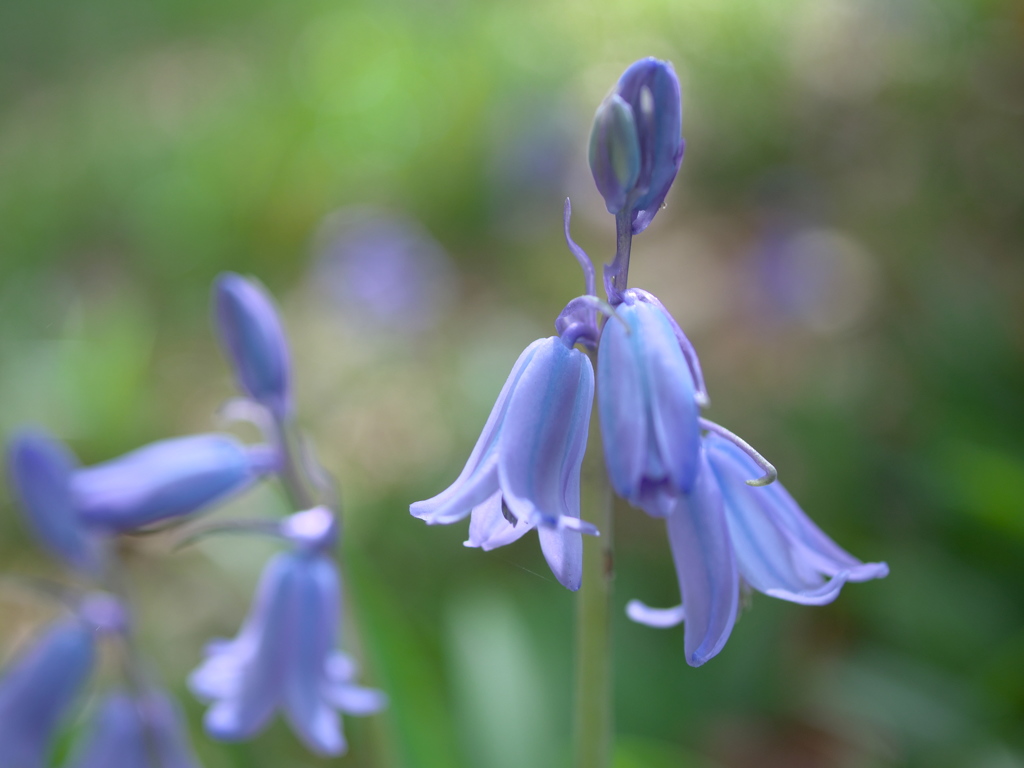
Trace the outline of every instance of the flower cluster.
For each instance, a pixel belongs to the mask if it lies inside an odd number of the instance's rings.
[[[115,537],[178,525],[267,477],[278,477],[296,513],[275,523],[240,521],[197,528],[186,540],[225,528],[253,530],[279,538],[288,548],[267,565],[251,615],[235,641],[215,641],[190,681],[195,694],[213,703],[206,719],[207,731],[217,739],[248,739],[257,734],[280,708],[310,750],[333,756],[346,750],[337,711],[361,715],[375,713],[387,704],[382,692],[354,686],[355,664],[336,648],[340,611],[340,582],[333,554],[340,526],[333,487],[311,452],[297,450],[302,443],[294,425],[287,340],[272,299],[258,282],[233,274],[223,274],[214,285],[214,324],[244,397],[229,403],[225,415],[250,419],[263,429],[263,442],[248,445],[227,433],[194,435],[158,441],[104,463],[83,467],[65,445],[41,429],[26,429],[10,438],[7,454],[10,481],[30,529],[49,552],[71,568],[83,586],[73,589],[44,584],[41,590],[57,597],[68,612],[16,659],[0,679],[0,768],[42,768],[52,739],[91,676],[98,638],[107,637],[121,657],[124,681],[102,693],[86,733],[72,753],[70,768],[192,768],[196,766],[175,703],[153,680],[133,641],[129,605],[123,593]]]
[[[834,600],[844,583],[884,577],[889,570],[884,563],[861,563],[829,539],[802,511],[776,479],[775,469],[739,437],[699,415],[710,404],[696,351],[672,316],[653,294],[627,285],[632,237],[646,230],[661,208],[683,158],[680,87],[671,64],[648,57],[631,65],[596,112],[588,154],[594,181],[617,225],[617,251],[603,272],[607,302],[596,296],[593,262],[569,235],[570,207],[567,199],[564,213],[565,241],[585,272],[586,294],[570,301],[554,323],[558,335],[531,343],[515,364],[463,472],[449,488],[433,498],[412,504],[411,514],[435,525],[471,517],[468,546],[490,549],[510,543],[536,527],[547,562],[560,582],[573,591],[582,585],[582,534],[598,535],[596,528],[580,519],[580,476],[595,388],[608,478],[617,495],[651,516],[664,519],[682,593],[682,606],[655,610],[634,599],[626,608],[632,620],[662,628],[685,622],[684,645],[688,664],[700,666],[721,651],[735,623],[742,581],[767,595],[816,606]]]

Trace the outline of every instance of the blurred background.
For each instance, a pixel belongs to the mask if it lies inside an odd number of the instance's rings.
[[[435,495],[456,477],[515,358],[583,288],[579,269],[561,240],[562,200],[572,196],[574,236],[598,263],[611,257],[615,232],[585,165],[592,112],[627,64],[647,54],[672,60],[683,84],[686,157],[666,208],[634,244],[632,284],[656,291],[697,346],[714,403],[708,416],[739,432],[777,465],[784,483],[825,531],[861,559],[889,561],[888,580],[848,586],[833,605],[810,609],[754,594],[722,655],[698,670],[684,664],[681,628],[658,631],[629,623],[621,610],[630,597],[671,606],[679,597],[662,525],[625,506],[618,508],[615,600],[616,768],[850,768],[900,766],[1007,768],[1024,765],[1024,9],[1013,0],[385,0],[377,2],[6,0],[0,6],[0,435],[28,421],[55,430],[90,464],[151,440],[215,428],[214,411],[234,390],[209,328],[209,283],[223,269],[257,275],[279,298],[294,348],[300,413],[345,496],[346,645],[363,660],[363,678],[391,693],[391,710],[371,719],[346,718],[351,768],[556,768],[570,763],[573,597],[551,579],[533,535],[491,554],[462,547],[466,525],[428,528],[408,515],[409,502]],[[308,755],[280,722],[250,744],[222,745],[202,735],[201,709],[182,684],[207,638],[234,634],[271,546],[248,538],[211,540],[179,552],[158,538],[126,543],[144,645],[185,708],[196,748],[207,768],[335,765]],[[0,561],[5,572],[58,576],[60,570],[33,545],[4,487],[0,491]],[[50,610],[14,592],[0,593],[0,656],[10,659]],[[275,488],[262,487],[215,514],[248,517],[286,512]]]

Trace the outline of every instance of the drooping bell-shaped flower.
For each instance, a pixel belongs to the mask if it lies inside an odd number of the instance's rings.
[[[200,768],[189,742],[187,732],[177,705],[165,692],[154,688],[140,695],[134,695],[122,690],[109,691],[100,701],[87,733],[65,768]]]
[[[580,588],[582,570],[582,533],[597,534],[596,529],[580,520],[580,468],[585,450],[594,389],[594,373],[588,357],[556,337],[535,341],[518,357],[462,473],[450,487],[433,498],[410,505],[411,513],[431,524],[449,524],[472,514],[468,546],[490,549],[512,542],[536,527],[543,553],[557,580],[571,591]]]
[[[279,417],[286,417],[291,411],[290,368],[290,356],[286,336],[272,297],[258,281],[231,272],[222,274],[214,281],[213,294],[215,327],[224,352],[231,364],[239,387],[250,397],[262,404]]]
[[[96,653],[94,627],[78,615],[57,620],[26,650],[11,663],[0,679],[0,768],[43,768],[49,747],[58,726],[65,720],[92,671]]]
[[[682,596],[682,605],[667,609],[653,609],[634,599],[626,608],[631,619],[654,627],[669,627],[685,621],[684,644],[687,663],[697,667],[722,651],[735,622],[741,579],[765,594],[801,604],[819,605],[834,601],[844,583],[885,577],[889,572],[886,563],[862,563],[836,545],[800,509],[778,481],[766,486],[754,486],[749,479],[761,470],[748,453],[734,443],[712,433],[702,438],[697,477],[691,491],[681,494],[665,520]]]
[[[671,63],[647,57],[632,64],[621,76],[613,92],[598,108],[591,135],[590,162],[592,173],[610,213],[616,214],[628,210],[632,234],[639,234],[649,225],[660,208],[678,172],[685,146],[681,134],[681,98],[679,82]]]
[[[69,481],[77,465],[76,459],[66,446],[41,430],[29,429],[16,434],[8,443],[8,475],[15,495],[18,499],[26,520],[37,539],[45,548],[74,568],[87,573],[95,571],[99,562],[96,542],[79,516]]]
[[[692,490],[697,474],[700,436],[699,405],[704,399],[700,368],[688,342],[665,309],[650,294],[632,289],[623,293],[623,300],[605,324],[600,341],[597,377],[598,403],[606,463],[613,489],[623,498],[654,516],[667,516],[677,496]]]
[[[212,703],[205,717],[205,729],[215,738],[232,741],[250,739],[266,726],[276,711],[281,710],[297,735],[315,753],[334,756],[347,750],[338,714],[371,715],[387,705],[383,692],[354,685],[355,667],[350,658],[335,648],[340,614],[340,582],[337,569],[329,554],[335,535],[333,516],[324,508],[314,508],[290,517],[279,531],[295,545],[293,550],[276,555],[265,568],[249,615],[235,640],[216,640],[207,646],[205,662],[190,676],[189,684],[195,695]]]
[[[109,461],[86,468],[77,468],[73,456],[61,443],[43,433],[27,432],[16,437],[9,447],[9,466],[15,492],[35,533],[43,544],[75,566],[90,567],[95,561],[92,533],[120,533],[174,517],[190,514],[245,488],[278,466],[275,451],[263,445],[247,446],[228,434],[193,435],[156,442]]]
[[[726,516],[741,577],[753,588],[770,596],[806,605],[821,605],[833,602],[846,582],[860,582],[888,576],[887,563],[863,563],[838,546],[804,513],[782,484],[777,482],[764,487],[752,487],[744,480],[757,470],[751,458],[734,444],[714,434],[708,434],[704,439],[710,464],[724,499]]]

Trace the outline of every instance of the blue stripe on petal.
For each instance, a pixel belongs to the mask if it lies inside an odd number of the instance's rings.
[[[652,430],[663,465],[675,489],[685,493],[691,489],[697,473],[700,433],[694,383],[672,326],[662,308],[646,302],[636,302],[632,309],[636,312],[637,341],[644,346],[642,357]]]
[[[739,595],[739,578],[720,491],[703,451],[701,451],[700,468],[692,492],[680,496],[677,509],[665,520],[686,614],[684,641],[687,663],[693,666],[700,666],[721,651],[731,632],[735,621]]]
[[[646,394],[637,346],[639,333],[635,309],[623,303],[616,311],[617,317],[611,318],[605,323],[599,346],[597,398],[606,465],[613,489],[623,498],[632,498],[638,491],[646,467],[649,447]]]

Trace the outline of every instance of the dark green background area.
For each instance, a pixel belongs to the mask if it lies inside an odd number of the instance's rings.
[[[66,438],[88,464],[154,439],[215,428],[214,409],[234,392],[209,328],[209,282],[225,268],[256,275],[278,296],[294,348],[300,414],[345,495],[346,645],[363,661],[363,677],[392,695],[386,715],[344,721],[353,749],[340,765],[418,768],[552,768],[569,764],[574,597],[551,579],[533,535],[491,554],[464,548],[465,524],[430,529],[408,515],[409,502],[435,495],[457,475],[515,358],[583,287],[578,269],[560,238],[562,201],[573,196],[575,238],[599,262],[610,258],[615,234],[589,179],[585,151],[592,112],[626,64],[648,54],[674,61],[683,85],[686,158],[666,208],[634,243],[633,283],[659,293],[700,352],[713,403],[709,416],[743,435],[777,465],[782,481],[824,530],[861,559],[889,562],[888,580],[847,586],[835,604],[811,609],[753,595],[723,653],[699,670],[684,665],[681,629],[658,631],[627,622],[622,609],[630,597],[668,606],[679,598],[662,525],[623,505],[617,509],[614,637],[619,768],[1014,767],[1024,762],[1024,11],[1009,0],[702,0],[255,2],[8,0],[0,5],[0,431],[35,422]],[[318,766],[280,722],[250,744],[220,745],[207,739],[183,681],[207,638],[235,632],[270,545],[222,538],[179,552],[162,539],[125,542],[144,644],[183,706],[206,768]],[[324,220],[358,205],[416,220],[448,253],[452,265],[437,322],[404,332],[376,327],[359,307],[331,306],[313,269]],[[59,576],[59,568],[33,546],[4,488],[0,516],[0,560],[5,571]],[[29,598],[0,593],[0,652],[8,659],[48,613]],[[272,486],[234,501],[217,516],[262,516],[287,512]]]

